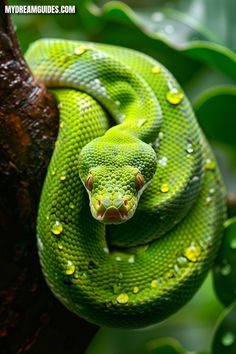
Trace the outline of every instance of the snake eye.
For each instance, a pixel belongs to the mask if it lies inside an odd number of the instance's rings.
[[[85,184],[86,188],[90,191],[92,191],[93,187],[93,178],[92,174],[88,174],[87,178],[86,179]]]
[[[142,174],[137,174],[135,177],[135,186],[137,191],[139,191],[144,185],[144,178]]]

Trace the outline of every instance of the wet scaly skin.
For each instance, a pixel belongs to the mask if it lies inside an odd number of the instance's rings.
[[[194,294],[204,279],[213,262],[220,244],[225,212],[225,191],[215,159],[198,125],[191,107],[181,88],[170,73],[160,63],[140,53],[123,48],[98,44],[58,40],[41,40],[32,45],[26,56],[35,76],[51,88],[57,99],[60,112],[60,125],[59,134],[42,193],[38,215],[37,236],[40,258],[45,278],[55,295],[68,309],[98,325],[126,328],[143,327],[163,320],[183,306]],[[118,125],[108,130],[111,116]]]

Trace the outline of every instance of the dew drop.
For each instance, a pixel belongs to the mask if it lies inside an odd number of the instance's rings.
[[[61,122],[60,124],[60,128],[63,128],[64,126],[64,122]]]
[[[207,203],[205,204],[210,204],[212,200],[213,199],[209,196],[208,196],[205,201]]]
[[[188,263],[187,259],[185,257],[181,256],[177,258],[177,262],[180,268],[181,267],[185,267]]]
[[[61,182],[62,181],[65,181],[67,177],[66,176],[64,172],[63,172],[60,177]]]
[[[199,180],[199,176],[194,176],[192,179],[193,182],[198,182]]]
[[[83,54],[87,49],[85,46],[82,45],[77,47],[74,49],[74,54],[79,55]]]
[[[230,241],[230,245],[231,249],[236,250],[236,238],[234,238]]]
[[[234,343],[235,339],[235,337],[233,333],[231,332],[226,332],[223,336],[221,341],[224,346],[230,346]]]
[[[231,265],[229,264],[224,265],[221,269],[221,274],[224,276],[228,276],[231,272],[232,268],[231,270]]]
[[[138,286],[135,286],[133,289],[133,293],[135,293],[135,294],[139,292],[139,290],[140,290]]]
[[[116,299],[118,303],[122,304],[126,304],[127,303],[129,299],[128,294],[124,293],[120,293],[122,294],[118,295]]]
[[[201,253],[201,248],[196,242],[192,242],[189,247],[188,247],[184,249],[183,254],[188,260],[192,262],[196,262],[198,259]]]
[[[115,257],[116,261],[121,261],[121,257],[117,256]]]
[[[209,194],[214,194],[215,190],[214,188],[210,188],[209,190]]]
[[[205,169],[208,170],[214,170],[215,168],[215,162],[210,159],[207,159],[205,165]]]
[[[161,67],[159,66],[156,66],[152,67],[152,73],[157,74],[159,74],[161,71]]]
[[[68,261],[67,266],[65,272],[67,275],[73,275],[75,271],[75,267],[73,263],[70,261]]]
[[[154,12],[152,15],[152,20],[156,22],[160,22],[164,20],[164,16],[165,17],[163,13],[159,12]]]
[[[107,247],[104,247],[103,249],[104,253],[109,253],[109,251]]]
[[[186,147],[186,152],[190,154],[192,154],[194,150],[192,144],[188,144],[187,149]]]
[[[161,141],[162,140],[164,136],[164,133],[163,132],[159,132],[158,137]]]
[[[183,99],[183,93],[179,90],[177,88],[173,88],[173,87],[167,92],[166,96],[166,100],[170,103],[174,105],[176,105],[180,104]]]
[[[152,280],[151,284],[151,288],[157,288],[158,286],[158,282],[155,278],[154,280]]]
[[[162,158],[158,160],[158,164],[164,167],[168,164],[167,163],[168,158],[166,156],[162,157]]]
[[[63,245],[60,243],[58,243],[58,248],[59,250],[63,250]]]
[[[171,25],[166,25],[165,27],[165,31],[167,34],[171,34],[174,33],[175,30],[173,26]]]
[[[63,230],[63,226],[62,225],[59,221],[54,221],[56,222],[52,225],[51,230],[51,232],[56,235],[60,235]]]
[[[55,176],[56,172],[56,170],[52,170],[51,175],[54,176]]]
[[[135,261],[134,255],[130,256],[128,259],[128,263],[134,263]]]
[[[169,190],[169,184],[167,183],[166,183],[162,184],[162,186],[160,187],[160,191],[163,193],[167,193]]]

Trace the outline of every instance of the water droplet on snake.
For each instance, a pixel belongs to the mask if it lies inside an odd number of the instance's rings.
[[[56,172],[56,170],[52,170],[51,175],[54,176],[55,176]]]
[[[159,132],[158,137],[161,141],[162,140],[164,136],[164,133],[163,132]]]
[[[184,249],[183,254],[188,260],[192,262],[196,262],[201,254],[201,248],[197,243],[193,241],[190,245],[190,246]]]
[[[133,289],[133,293],[135,293],[135,294],[139,292],[140,288],[139,290],[139,287],[135,286]]]
[[[155,278],[154,280],[152,280],[151,284],[151,288],[157,288],[158,286],[158,282]]]
[[[223,336],[221,340],[221,343],[225,346],[230,346],[234,343],[235,339],[235,335],[231,332],[226,332]]]
[[[59,221],[54,221],[56,222],[52,225],[51,230],[51,232],[56,235],[60,235],[63,230],[63,226],[62,225]]]
[[[67,275],[73,275],[75,271],[75,267],[73,263],[70,261],[68,261],[67,266],[65,272]]]
[[[187,259],[185,257],[181,256],[177,258],[177,262],[180,268],[181,267],[185,267],[188,263]]]
[[[118,303],[122,304],[126,304],[127,303],[129,299],[128,294],[124,293],[120,293],[122,294],[118,295],[116,299]]]
[[[161,185],[160,190],[162,193],[167,193],[169,190],[169,184],[167,183],[165,183]]]
[[[198,182],[199,181],[199,177],[198,176],[194,176],[192,179],[193,182]]]
[[[157,74],[159,74],[161,71],[161,67],[159,66],[156,66],[152,67],[152,73]]]
[[[166,100],[170,103],[174,105],[176,105],[180,104],[183,99],[183,93],[179,90],[177,88],[173,88],[173,86],[166,94]]]
[[[164,167],[168,164],[167,163],[168,158],[166,156],[162,157],[162,158],[158,160],[158,164]]]
[[[130,256],[128,259],[128,263],[134,263],[135,261],[134,255]]]
[[[74,54],[79,55],[83,54],[87,49],[85,46],[82,45],[77,47],[74,49]]]
[[[61,182],[62,181],[65,181],[67,177],[66,176],[64,172],[63,172],[60,177]]]
[[[75,206],[71,201],[69,204],[69,208],[74,209],[75,207]]]
[[[58,248],[59,250],[63,250],[63,245],[60,243],[58,243]]]
[[[117,256],[115,257],[116,261],[121,261],[121,257]]]
[[[208,170],[214,170],[215,168],[215,162],[210,159],[207,159],[205,163],[205,169]]]
[[[194,150],[192,144],[188,144],[187,149],[186,147],[186,152],[190,154],[192,154]]]
[[[210,204],[210,203],[212,200],[213,199],[209,196],[208,196],[205,201],[207,203],[205,204]]]

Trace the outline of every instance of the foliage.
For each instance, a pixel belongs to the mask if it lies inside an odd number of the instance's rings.
[[[18,28],[17,32],[24,51],[35,39],[48,36],[98,41],[129,47],[142,51],[156,58],[166,66],[180,82],[192,102],[200,124],[211,143],[218,158],[227,188],[230,193],[236,193],[235,175],[236,171],[236,141],[235,137],[236,125],[235,115],[236,77],[236,55],[235,18],[236,4],[234,0],[162,0],[157,1],[151,0],[141,1],[127,0],[123,2],[114,1],[70,0],[66,4],[76,4],[78,12],[74,15],[15,15],[14,20]],[[222,247],[214,269],[214,282],[216,294],[212,290],[209,278],[191,302],[183,309],[164,323],[141,331],[116,331],[102,328],[88,349],[87,354],[100,353],[127,354],[138,353],[185,354],[187,349],[198,353],[202,350],[208,350],[204,353],[236,353],[236,325],[235,321],[236,279],[236,222],[234,218],[227,221]],[[220,317],[217,327],[213,336],[214,325],[223,306],[229,306]],[[64,5],[65,1],[50,1],[50,4]],[[43,0],[23,2],[43,5]],[[19,4],[18,0],[10,3]],[[222,304],[217,301],[217,295]]]

